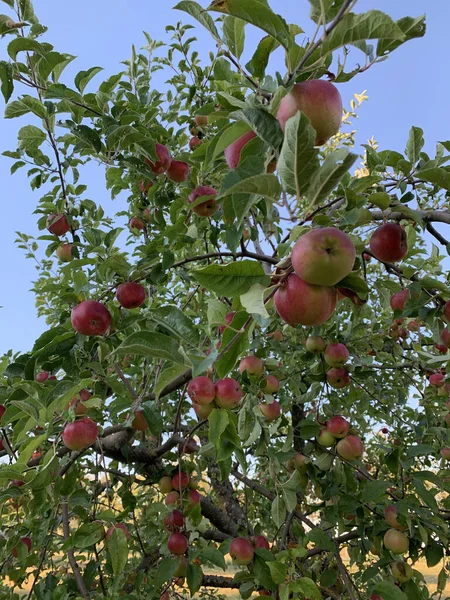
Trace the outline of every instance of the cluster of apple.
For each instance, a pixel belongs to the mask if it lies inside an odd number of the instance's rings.
[[[349,461],[353,461],[358,459],[364,454],[364,446],[360,438],[356,434],[349,433],[350,425],[348,421],[343,417],[338,415],[333,417],[327,421],[324,427],[322,427],[316,439],[319,445],[328,448],[335,447],[336,453],[342,458]]]
[[[331,368],[327,370],[326,377],[327,382],[332,388],[339,389],[349,386],[350,380],[349,372],[344,366],[347,362],[349,358],[349,352],[346,346],[341,343],[337,343],[327,344],[321,336],[309,336],[305,342],[305,346],[308,351],[314,354],[322,354],[325,361]]]
[[[399,523],[397,518],[398,516],[398,510],[395,505],[389,505],[385,508],[384,515],[385,519],[391,528],[386,531],[383,539],[383,543],[385,548],[395,554],[403,554],[407,552],[409,548],[409,539],[404,532],[406,528]]]
[[[242,390],[239,384],[235,379],[229,377],[213,382],[208,376],[198,376],[191,380],[188,385],[187,391],[188,395],[192,402],[194,410],[200,419],[207,419],[215,407],[232,409],[238,406],[243,396]]]
[[[253,561],[255,549],[260,548],[270,550],[270,543],[264,535],[257,535],[247,539],[242,537],[234,538],[231,542],[229,552],[230,556],[237,565],[242,566],[248,565]]]
[[[239,363],[239,370],[241,374],[246,373],[250,378],[262,379],[264,375],[264,362],[259,358],[255,356],[247,356]],[[265,401],[259,405],[261,412],[268,421],[271,422],[277,419],[281,413],[281,408],[279,402],[275,400],[271,402]],[[270,374],[265,376],[265,378],[262,389],[262,393],[272,395],[279,391],[280,385],[278,378]]]

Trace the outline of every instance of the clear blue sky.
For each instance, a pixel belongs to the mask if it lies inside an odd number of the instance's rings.
[[[448,24],[450,20],[450,2],[442,0],[359,0],[355,11],[360,12],[377,8],[396,18],[407,15],[418,16],[427,13],[428,30],[425,38],[410,42],[394,52],[388,60],[340,87],[346,106],[353,95],[367,89],[370,101],[363,105],[357,122],[359,145],[374,135],[382,148],[403,150],[411,125],[423,127],[427,141],[426,149],[432,153],[436,141],[450,139],[449,101],[450,84],[447,80],[446,65],[442,60],[442,51],[448,39]],[[40,19],[49,29],[45,39],[53,44],[56,50],[76,55],[78,59],[67,69],[62,80],[70,85],[77,71],[100,65],[106,70],[94,79],[94,86],[111,74],[121,70],[120,62],[129,56],[132,42],[139,48],[146,42],[141,31],[146,30],[154,39],[168,40],[163,27],[179,20],[190,20],[186,14],[170,9],[177,1],[137,0],[35,0],[35,9]],[[0,354],[9,349],[27,351],[38,335],[46,329],[45,321],[37,319],[33,295],[28,291],[36,274],[33,262],[24,258],[24,253],[14,245],[15,231],[19,230],[37,236],[36,217],[32,214],[39,196],[31,192],[23,170],[13,176],[9,175],[10,159],[0,156],[0,177],[2,192],[0,228],[0,245],[3,257],[2,285],[0,295]],[[90,168],[82,179],[89,187],[87,196],[103,204],[108,214],[112,215],[123,208],[123,200],[111,202],[104,186],[104,177],[100,169]],[[271,5],[291,23],[296,23],[310,32],[308,0],[271,0]],[[0,120],[0,151],[15,149],[17,130],[27,122],[23,119]],[[198,24],[198,51],[206,55],[211,46],[211,40]],[[252,49],[263,34],[247,26],[247,47]],[[0,59],[6,56],[6,41],[0,39]],[[282,72],[283,68],[281,59],[276,57],[274,66]],[[362,56],[354,50],[355,62]],[[0,98],[0,112],[5,108]],[[205,0],[199,0],[205,6]]]

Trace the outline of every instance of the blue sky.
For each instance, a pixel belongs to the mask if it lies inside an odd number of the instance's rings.
[[[346,107],[353,94],[367,90],[369,101],[362,106],[356,126],[358,130],[357,144],[361,144],[374,135],[381,147],[403,151],[410,127],[415,124],[425,130],[426,150],[432,153],[437,140],[450,140],[450,124],[447,94],[450,88],[442,56],[448,37],[447,29],[450,18],[450,2],[413,0],[358,0],[356,13],[378,8],[396,18],[407,15],[418,16],[427,13],[428,30],[425,38],[410,42],[399,49],[387,60],[339,88]],[[35,0],[35,9],[40,19],[49,29],[45,39],[53,44],[56,50],[78,56],[61,80],[70,86],[77,71],[96,66],[104,67],[105,71],[94,79],[94,86],[111,74],[121,70],[120,62],[130,55],[132,42],[139,48],[146,43],[142,31],[147,31],[153,38],[168,41],[164,26],[180,20],[189,21],[188,15],[171,9],[177,2],[157,2],[153,0],[65,0]],[[37,236],[36,217],[32,214],[39,195],[30,191],[24,170],[10,176],[10,159],[0,156],[0,180],[2,184],[0,231],[0,245],[3,257],[2,285],[0,295],[0,354],[10,349],[25,351],[29,349],[38,335],[46,329],[45,321],[37,319],[33,295],[28,291],[36,274],[34,265],[14,243],[16,230]],[[103,171],[92,166],[81,179],[89,186],[87,196],[102,204],[110,216],[124,207],[123,200],[111,202],[105,189]],[[309,4],[306,0],[272,0],[271,5],[291,23],[296,23],[311,33],[311,24],[308,18]],[[0,120],[0,152],[16,148],[17,130],[27,123],[22,119]],[[210,37],[197,25],[198,53],[206,55],[211,47]],[[247,53],[253,49],[263,33],[247,26]],[[0,39],[0,59],[6,58],[6,41]],[[282,59],[276,55],[272,67],[283,71]],[[350,59],[357,62],[361,55],[356,50]],[[0,98],[0,112],[5,109]]]

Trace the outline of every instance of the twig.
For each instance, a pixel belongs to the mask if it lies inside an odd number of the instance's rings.
[[[80,593],[85,600],[90,600],[90,595],[86,587],[77,562],[72,549],[68,549],[67,552],[70,565]],[[70,536],[70,528],[67,497],[62,497],[61,500],[62,513],[63,533],[64,540],[67,540]]]

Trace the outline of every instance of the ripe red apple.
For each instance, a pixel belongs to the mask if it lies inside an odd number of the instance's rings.
[[[336,438],[328,431],[326,427],[322,427],[320,431],[316,438],[318,444],[324,447],[332,447],[336,442]]]
[[[334,343],[328,345],[325,351],[324,356],[326,362],[332,367],[341,367],[345,365],[349,358],[349,352],[347,348],[344,344],[340,343]]]
[[[131,424],[131,426],[134,430],[139,431],[144,431],[148,429],[148,424],[145,418],[144,412],[140,410],[138,410],[134,412],[134,418]]]
[[[275,420],[279,417],[281,413],[281,409],[280,405],[276,400],[271,403],[262,403],[260,406],[261,413],[265,416],[268,421],[271,422]]]
[[[409,289],[404,289],[394,294],[393,294],[390,300],[390,305],[393,310],[403,311],[407,299],[409,294]]]
[[[254,551],[253,547],[250,542],[246,538],[239,537],[232,540],[230,547],[229,553],[233,560],[240,566],[248,565],[253,559],[254,555]]]
[[[441,454],[442,458],[448,461],[450,461],[450,447],[446,447],[441,449]]]
[[[207,376],[200,376],[191,380],[188,385],[187,392],[192,402],[198,405],[208,405],[215,399],[216,391],[214,384]]]
[[[206,126],[208,123],[208,116],[206,115],[196,115],[194,118],[195,123],[199,126],[202,127]]]
[[[343,458],[349,461],[355,460],[361,457],[364,452],[364,446],[360,438],[355,435],[351,434],[346,437],[342,439],[337,443],[336,448],[337,453]]]
[[[326,348],[326,343],[324,339],[320,336],[311,336],[307,338],[305,343],[306,349],[310,352],[315,354],[319,354],[323,352]]]
[[[88,336],[104,335],[110,327],[111,321],[111,316],[105,305],[99,302],[91,300],[85,300],[73,308],[71,315],[71,320],[73,328],[79,333]]]
[[[142,193],[145,194],[153,187],[154,183],[152,180],[146,180],[148,181],[141,180],[139,183],[139,188]]]
[[[189,475],[185,472],[178,473],[178,472],[173,476],[172,481],[172,485],[175,490],[183,490],[189,487],[189,479],[190,481]]]
[[[255,356],[248,356],[241,360],[239,367],[239,371],[241,374],[245,372],[249,375],[261,377],[264,372],[264,365],[263,361],[259,358]]]
[[[281,318],[290,325],[297,324],[312,326],[321,324],[328,320],[335,310],[336,304],[336,291],[334,287],[320,286],[309,284],[301,279],[295,274],[291,274],[283,285],[275,291],[274,300],[276,309]]]
[[[167,544],[167,546],[170,552],[175,555],[180,556],[185,554],[188,548],[188,540],[183,534],[179,533],[172,533],[169,537]]]
[[[209,217],[215,214],[219,207],[215,198],[217,196],[217,192],[214,188],[207,186],[199,186],[192,191],[188,198],[188,202],[192,204],[199,198],[203,196],[208,197],[209,195],[209,198],[203,202],[193,207],[192,210],[194,213],[201,217]]]
[[[59,236],[65,235],[70,229],[69,223],[65,214],[57,214],[53,213],[48,216],[46,222],[46,226],[48,231],[53,234]]]
[[[27,548],[27,549],[28,554],[31,550],[32,544],[31,538],[27,536],[23,536],[25,537],[20,537],[19,542],[23,543]],[[18,547],[14,547],[12,550],[12,555],[16,558],[17,558],[19,553],[18,551]]]
[[[385,427],[384,426],[381,430],[383,434],[387,434],[389,433],[389,429]]]
[[[4,405],[0,405],[0,421],[1,421],[4,414],[6,410],[6,407]]]
[[[170,491],[167,495],[165,499],[165,502],[166,506],[171,506],[178,505],[180,501],[180,496],[179,492],[175,491]]]
[[[450,332],[448,328],[446,328],[448,327],[444,328],[441,334],[441,340],[446,347],[449,348],[450,348]]]
[[[332,368],[327,372],[326,377],[327,381],[330,386],[336,389],[340,389],[345,387],[349,385],[350,379],[348,371],[344,368]]]
[[[166,146],[161,144],[157,143],[155,149],[158,160],[154,163],[147,159],[144,160],[149,166],[155,175],[160,175],[167,171],[170,167],[171,163],[171,157],[169,151]]]
[[[313,229],[300,237],[294,246],[291,259],[295,272],[305,282],[316,285],[332,286],[336,284],[349,274],[353,268],[356,256],[356,249],[351,239],[345,232],[333,227]]]
[[[64,443],[70,450],[79,451],[84,449],[92,445],[98,437],[98,425],[87,416],[72,423],[67,424],[63,431],[62,436]]]
[[[409,548],[409,540],[407,536],[402,532],[395,529],[389,529],[385,534],[383,540],[384,545],[386,549],[396,554],[403,554],[407,552]]]
[[[435,373],[429,376],[429,382],[431,386],[437,387],[441,387],[445,386],[445,377],[446,376],[441,373]]]
[[[235,169],[238,165],[240,161],[241,153],[243,148],[248,142],[256,137],[256,135],[253,131],[249,131],[229,145],[224,151],[225,160],[227,164],[230,169]]]
[[[172,478],[168,476],[165,476],[160,479],[159,484],[159,488],[161,492],[166,494],[172,491],[173,490],[172,479]]]
[[[88,409],[83,403],[91,398],[92,394],[87,390],[83,388],[78,395],[74,396],[68,404],[66,408],[69,409],[73,406],[74,408],[74,412],[76,416],[83,416],[88,413]]]
[[[327,421],[326,426],[328,432],[332,434],[336,438],[340,439],[345,437],[348,433],[350,426],[348,422],[344,417],[340,416],[335,416]]]
[[[184,517],[180,510],[174,510],[164,517],[164,525],[166,529],[170,532],[176,532],[184,527]]]
[[[273,394],[279,391],[280,385],[278,378],[273,375],[267,375],[266,378],[266,384],[264,388],[263,389],[264,393],[269,394]]]
[[[41,372],[36,375],[36,381],[40,383],[42,383],[48,380],[49,379],[50,373],[45,371],[43,372]]]
[[[68,262],[72,261],[74,257],[72,251],[72,244],[68,243],[64,243],[59,246],[56,250],[56,254],[58,258],[61,262]]]
[[[195,136],[191,138],[189,142],[189,146],[190,150],[194,150],[202,144],[202,140],[196,136]]]
[[[204,420],[207,419],[214,409],[214,408],[218,408],[214,402],[207,405],[202,405],[195,403],[193,403],[193,408],[197,416],[200,420]]]
[[[219,332],[222,333],[223,333],[227,326],[228,325],[230,325],[236,313],[234,312],[229,312],[225,317],[225,319],[226,325],[223,325],[219,327]]]
[[[145,229],[145,223],[140,218],[136,217],[132,217],[129,222],[129,225],[131,229],[139,230],[140,231],[144,229]]]
[[[127,309],[131,309],[139,307],[145,302],[146,296],[146,290],[141,284],[134,282],[124,282],[117,287],[116,294],[116,298],[121,306]]]
[[[254,548],[262,548],[268,550],[270,550],[270,546],[269,542],[265,536],[261,535],[257,535],[250,538],[251,544],[252,544]]]
[[[190,489],[187,495],[188,505],[191,508],[197,504],[200,503],[201,499],[201,495],[198,491],[194,489]]]
[[[398,223],[385,223],[376,229],[372,235],[370,241],[370,248],[373,255],[378,259],[385,262],[396,262],[404,258],[408,251],[406,231]]]
[[[24,481],[17,479],[12,479],[10,483],[10,487],[22,487],[25,483]]]
[[[315,145],[323,145],[329,138],[338,133],[342,119],[342,100],[338,89],[328,81],[315,79],[295,84],[290,92],[282,99],[277,113],[277,117],[283,131],[285,130],[286,122],[299,111],[307,116],[316,132]]]
[[[216,399],[216,404],[221,408],[227,408],[231,409],[236,407],[240,402],[243,396],[243,393],[238,382],[232,378],[223,378],[225,379],[218,380],[215,385]]]
[[[167,172],[168,178],[174,182],[179,183],[183,182],[187,180],[189,176],[190,170],[189,164],[183,161],[173,160]]]

